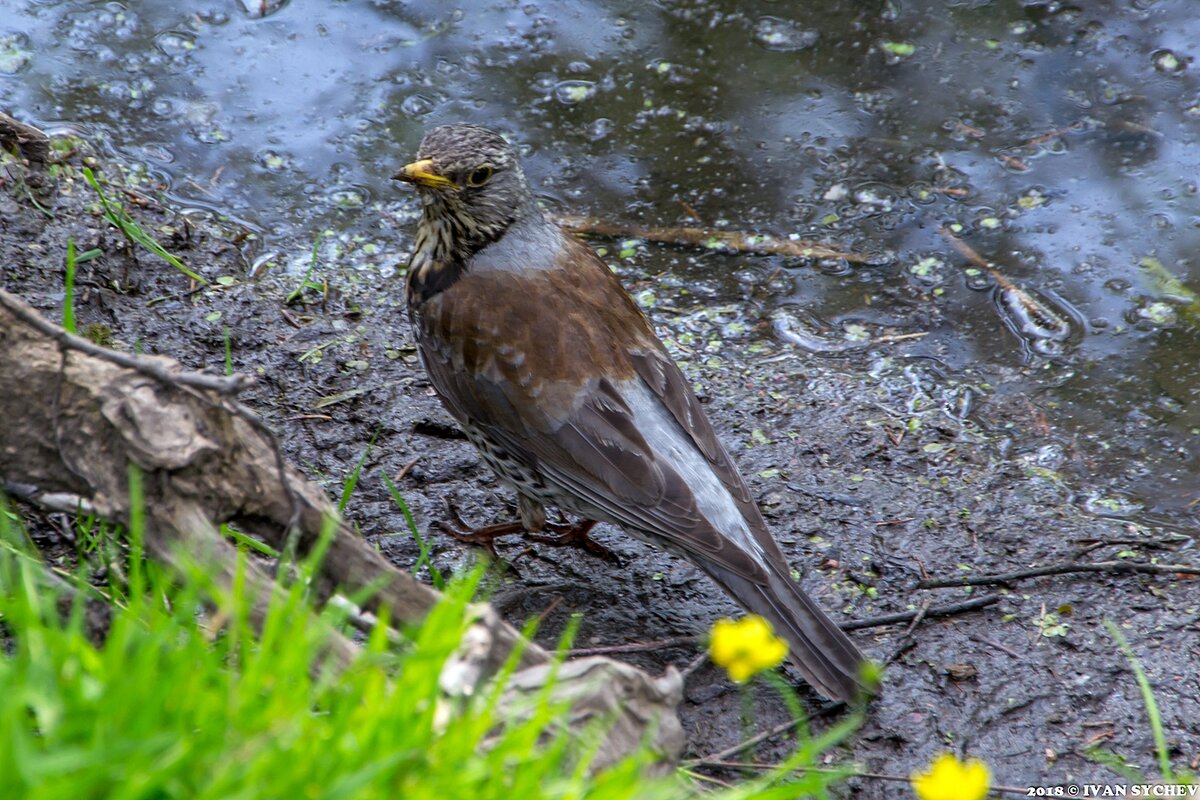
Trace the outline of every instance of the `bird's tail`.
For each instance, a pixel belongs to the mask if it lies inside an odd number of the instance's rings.
[[[749,612],[763,617],[769,621],[777,634],[788,643],[790,660],[810,684],[822,694],[836,700],[852,701],[876,691],[862,671],[867,661],[850,639],[789,576],[783,574],[773,566],[767,569],[768,578],[766,584],[753,581],[710,564],[706,571],[734,599]]]

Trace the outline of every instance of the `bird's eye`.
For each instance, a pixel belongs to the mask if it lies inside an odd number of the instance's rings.
[[[472,187],[477,187],[481,186],[489,180],[492,176],[494,171],[492,167],[488,166],[483,166],[472,171],[467,178],[468,185]]]

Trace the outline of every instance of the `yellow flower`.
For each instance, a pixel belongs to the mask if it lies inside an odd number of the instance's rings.
[[[964,763],[951,753],[943,753],[932,761],[926,772],[920,773],[914,772],[911,777],[914,792],[920,800],[983,800],[988,793],[990,782],[990,772],[985,763],[977,759],[967,759]]]
[[[709,651],[712,661],[726,670],[733,681],[743,683],[759,672],[779,665],[787,655],[788,649],[786,642],[775,636],[769,622],[760,616],[752,615],[737,621],[730,619],[721,619],[712,626]]]

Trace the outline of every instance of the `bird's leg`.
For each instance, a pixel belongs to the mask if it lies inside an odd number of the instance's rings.
[[[558,535],[545,535],[537,533],[526,533],[525,538],[531,541],[552,546],[576,546],[593,555],[616,564],[621,564],[620,560],[613,552],[587,535],[598,522],[594,520],[581,520],[575,523],[545,523],[543,529]]]
[[[586,552],[614,563],[620,563],[619,559],[609,550],[588,536],[591,529],[597,524],[595,520],[582,520],[576,523],[546,521],[544,506],[522,494],[518,494],[520,520],[476,528],[472,528],[462,520],[448,498],[444,500],[453,522],[443,521],[437,525],[438,529],[460,542],[483,546],[493,558],[500,559],[495,547],[495,539],[507,535],[520,534],[530,541],[551,546],[575,546]]]
[[[524,524],[518,521],[490,525],[478,528],[473,528],[464,522],[449,498],[444,498],[447,511],[452,521],[440,521],[436,527],[442,532],[461,542],[482,546],[498,562],[500,558],[495,546],[495,539],[502,536],[526,532]]]
[[[531,541],[552,546],[574,546],[602,559],[619,564],[620,562],[616,555],[599,543],[590,538],[588,534],[597,523],[595,520],[581,520],[575,523],[568,523],[564,516],[562,522],[556,523],[546,521],[544,507],[520,495],[520,509],[522,521],[527,524],[525,538]],[[556,535],[545,535],[541,531],[548,531]]]

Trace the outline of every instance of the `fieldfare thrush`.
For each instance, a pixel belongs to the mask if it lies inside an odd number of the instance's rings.
[[[850,640],[797,585],[746,484],[719,440],[687,381],[621,283],[591,248],[547,219],[535,201],[513,148],[496,131],[457,123],[433,129],[423,138],[417,159],[393,176],[417,187],[423,208],[407,278],[407,306],[422,362],[441,401],[498,476],[518,493],[520,522],[480,529],[486,534],[566,529],[546,521],[544,506],[554,506],[587,520],[570,531],[583,534],[597,520],[614,523],[641,539],[681,555],[703,571],[743,608],[766,618],[789,645],[791,660],[812,686],[830,698],[849,700],[869,690],[861,671],[865,659]]]

